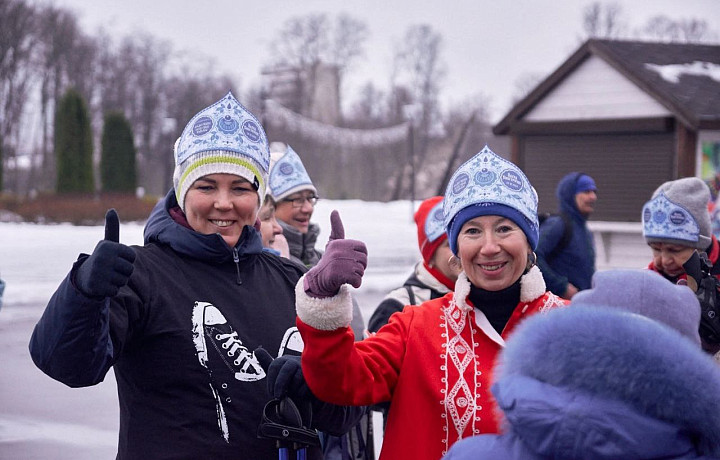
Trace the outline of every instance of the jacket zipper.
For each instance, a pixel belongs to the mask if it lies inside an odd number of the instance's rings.
[[[242,284],[242,279],[241,281],[239,262],[239,256],[237,248],[233,248],[232,252],[233,256],[233,261],[235,262],[237,275],[237,284],[240,285]]]

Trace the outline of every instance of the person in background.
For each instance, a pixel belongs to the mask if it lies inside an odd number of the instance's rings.
[[[272,197],[268,194],[265,199],[258,213],[258,219],[260,223],[260,231],[262,239],[263,248],[279,256],[289,258],[289,248],[287,241],[284,237],[282,228],[277,221],[275,217],[275,202]]]
[[[576,294],[570,308],[531,318],[518,328],[500,357],[492,390],[505,419],[503,434],[471,437],[455,444],[443,459],[450,460],[492,459],[497,460],[569,459],[623,460],[680,459],[720,459],[720,368],[701,351],[698,333],[700,310],[697,298],[687,287],[674,285],[653,271],[641,270],[609,270],[595,274],[592,289]]]
[[[29,348],[33,361],[47,375],[73,388],[99,384],[112,366],[117,382],[120,411],[120,426],[117,460],[277,458],[276,440],[258,438],[257,433],[264,406],[273,397],[302,398],[292,392],[303,385],[289,385],[276,395],[269,376],[286,375],[298,362],[284,358],[302,353],[302,342],[295,326],[295,286],[305,268],[263,251],[261,237],[254,226],[265,195],[269,162],[267,138],[258,120],[230,94],[193,116],[175,145],[174,188],[154,208],[145,226],[143,247],[119,244],[119,219],[113,209],[107,213],[104,240],[100,241],[91,255],[81,254],[50,300],[31,337]],[[312,405],[314,427],[341,435],[353,425],[366,409],[340,407],[323,403],[307,392],[302,405]],[[252,350],[261,346],[275,358],[267,374]],[[320,449],[312,448],[307,457],[321,460]]]
[[[271,147],[271,160],[268,187],[276,204],[275,215],[289,246],[290,259],[307,267],[315,266],[324,253],[314,247],[320,232],[320,226],[310,222],[318,199],[317,190],[313,184],[299,156],[290,146],[280,142],[272,142]],[[374,457],[374,448],[372,418],[369,411],[349,433],[341,437],[325,436],[323,440],[323,450],[326,460],[343,460],[348,457],[355,458],[370,459]],[[364,319],[357,303],[353,297],[353,306],[351,327],[354,332],[356,340],[362,340],[365,329]]]
[[[708,275],[720,278],[720,245],[711,231],[710,217],[707,208],[707,204],[710,198],[710,192],[705,182],[695,177],[686,177],[664,183],[654,191],[651,199],[642,208],[643,235],[652,252],[652,260],[647,268],[659,273],[673,283],[687,283],[687,274],[684,266],[696,252],[703,253],[711,266]],[[701,318],[701,325],[713,320],[706,315],[717,316],[718,312],[714,307],[720,305],[719,293],[713,288],[712,305],[704,299],[700,302],[705,313]],[[701,326],[701,336],[703,340],[703,347],[708,353],[717,354],[720,350],[720,337],[704,332],[708,331]]]
[[[547,291],[541,272],[535,265],[532,251],[538,240],[537,194],[521,170],[486,147],[453,173],[444,197],[444,225],[451,250],[464,270],[458,276],[454,292],[392,315],[387,324],[365,340],[356,343],[349,327],[352,307],[349,285],[359,287],[367,260],[367,250],[363,242],[344,238],[344,230],[337,210],[331,213],[331,237],[321,261],[306,274],[296,287],[297,323],[305,344],[302,360],[303,375],[312,393],[327,402],[364,405],[391,401],[380,460],[411,458],[417,460],[438,459],[459,439],[481,433],[495,433],[498,429],[494,402],[488,390],[495,358],[512,332],[526,317],[564,305],[568,302]]]
[[[368,323],[369,332],[374,333],[387,323],[392,314],[400,311],[407,305],[419,305],[428,300],[442,297],[453,289],[458,274],[457,267],[450,266],[449,261],[453,255],[449,247],[448,239],[443,226],[442,196],[436,196],[422,201],[415,214],[414,218],[417,228],[418,244],[423,260],[415,265],[414,271],[405,281],[401,287],[390,292],[375,309]]]
[[[273,142],[271,147],[271,164],[269,176],[269,191],[276,204],[275,215],[282,229],[289,246],[291,258],[295,259],[308,267],[314,266],[322,256],[322,252],[314,247],[321,230],[317,224],[310,222],[318,196],[317,191],[310,178],[299,156],[291,147],[279,142]]]
[[[571,172],[562,178],[558,184],[556,192],[559,208],[559,215],[551,215],[541,224],[539,241],[536,251],[538,264],[551,292],[570,300],[577,292],[590,287],[591,279],[595,271],[595,250],[594,237],[587,225],[587,220],[593,212],[597,198],[597,188],[594,179],[585,173]]]

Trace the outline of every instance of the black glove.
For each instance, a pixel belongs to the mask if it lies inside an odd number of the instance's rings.
[[[105,217],[105,239],[99,242],[92,253],[80,266],[77,270],[74,279],[76,287],[84,294],[93,298],[103,298],[115,296],[120,288],[126,285],[133,271],[135,256],[134,250],[125,245],[119,243],[119,219],[115,209],[109,209]]]
[[[720,294],[718,288],[720,284],[715,276],[710,273],[712,266],[704,252],[699,253],[696,250],[689,259],[682,265],[688,277],[687,284],[695,292],[701,307],[701,318],[699,332],[704,348],[710,346],[717,347],[720,343],[720,304],[718,297]]]
[[[293,399],[306,400],[315,398],[306,383],[303,377],[301,365],[301,357],[285,355],[274,359],[271,356],[264,348],[258,347],[254,353],[260,364],[266,372],[267,376],[268,391],[271,397],[279,399],[287,396]]]
[[[282,356],[273,360],[270,354],[260,346],[254,352],[256,358],[267,374],[268,386],[268,391],[273,398],[281,399],[285,397],[292,399],[301,415],[303,422],[309,427],[315,428],[331,435],[340,436],[348,432],[361,418],[367,411],[367,406],[340,406],[323,402],[314,396],[304,380],[302,373],[300,356]]]

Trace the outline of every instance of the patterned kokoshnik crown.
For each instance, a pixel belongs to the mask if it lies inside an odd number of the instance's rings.
[[[537,215],[538,198],[536,192],[523,172],[513,163],[499,156],[485,146],[480,152],[460,166],[451,178],[446,189],[444,200],[444,226],[447,230],[455,217],[460,211],[472,205],[497,204],[504,205],[517,211],[526,219],[530,231],[537,232],[539,227]]]
[[[312,182],[298,154],[288,145],[285,153],[271,166],[269,176],[269,185],[270,193],[274,200],[278,202],[298,191],[309,190],[317,194],[317,191]]]
[[[700,234],[700,229],[698,224],[690,212],[682,206],[672,201],[662,192],[654,198],[646,203],[643,207],[642,217],[643,225],[643,233],[645,238],[651,238],[675,240],[689,243],[692,247],[698,242]]]
[[[270,160],[269,147],[266,135],[259,121],[229,91],[225,97],[196,114],[187,124],[175,145],[175,163],[174,184],[179,205],[184,210],[185,195],[190,186],[198,179],[209,174],[224,173],[237,175],[246,179],[256,187],[261,203],[264,199]]]
[[[428,242],[434,242],[445,233],[443,206],[443,202],[442,200],[435,204],[429,212],[424,225],[424,231],[427,238]]]

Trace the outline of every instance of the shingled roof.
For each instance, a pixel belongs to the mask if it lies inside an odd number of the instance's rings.
[[[669,110],[682,122],[692,129],[720,129],[720,45],[667,43],[591,39],[586,42],[552,74],[542,82],[527,96],[513,107],[510,111],[493,129],[494,134],[507,134],[512,124],[517,122],[591,55],[598,56]]]

